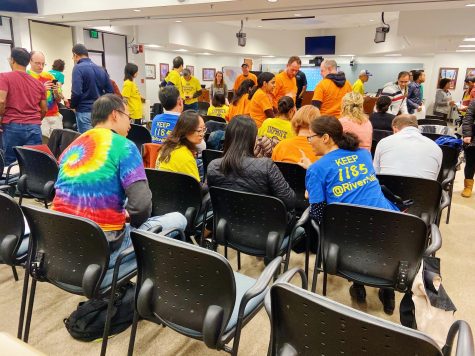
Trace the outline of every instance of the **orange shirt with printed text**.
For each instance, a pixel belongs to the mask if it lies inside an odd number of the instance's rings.
[[[266,94],[263,90],[259,88],[252,97],[250,104],[250,114],[251,118],[255,121],[258,128],[260,128],[264,120],[267,119],[266,110],[273,110],[272,102],[270,95]]]

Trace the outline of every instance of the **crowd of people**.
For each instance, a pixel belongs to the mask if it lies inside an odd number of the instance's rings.
[[[319,224],[326,205],[337,202],[354,204],[398,211],[396,205],[385,197],[375,174],[388,174],[437,179],[441,166],[442,152],[437,144],[420,133],[414,113],[421,111],[423,106],[422,84],[426,79],[423,71],[401,72],[394,83],[386,85],[376,103],[375,112],[368,116],[364,109],[365,84],[372,74],[366,70],[361,71],[358,79],[352,86],[334,60],[326,59],[320,65],[322,79],[314,89],[311,105],[302,105],[302,98],[308,88],[299,57],[291,56],[283,71],[278,74],[263,72],[256,76],[245,62],[233,86],[233,96],[228,100],[228,90],[221,71],[217,72],[210,90],[210,104],[207,114],[225,119],[227,123],[214,126],[205,121],[198,111],[198,99],[202,94],[201,84],[184,65],[183,58],[176,57],[159,93],[159,99],[164,111],[153,118],[151,129],[152,142],[161,146],[155,165],[157,169],[187,174],[199,181],[205,195],[209,185],[274,196],[282,200],[289,211],[294,208],[295,194],[274,162],[280,161],[298,164],[307,170],[305,184],[310,205],[310,216]],[[84,45],[78,44],[72,48],[74,64],[69,107],[75,110],[78,130],[81,134],[61,155],[53,209],[93,220],[104,230],[114,249],[111,267],[118,253],[130,245],[130,229],[149,229],[159,225],[165,228],[186,228],[186,218],[177,211],[158,217],[151,217],[151,197],[140,152],[126,137],[132,123],[141,124],[144,100],[135,82],[139,68],[131,62],[125,66],[122,90],[118,93],[105,70],[92,62]],[[0,74],[0,112],[3,130],[2,136],[7,165],[15,161],[13,146],[42,144],[42,135],[49,136],[53,129],[62,127],[58,106],[66,97],[62,90],[64,61],[56,60],[51,72],[44,72],[45,55],[37,51],[30,53],[21,48],[13,48],[10,60],[12,72]],[[471,88],[464,95],[463,140],[467,146],[474,146],[475,91],[471,89],[475,80],[468,77]],[[205,177],[202,170],[201,153],[207,146],[207,133],[222,132],[215,148],[223,150],[223,157],[210,162]],[[454,104],[445,79],[440,82],[434,111],[446,117]],[[465,172],[465,198],[471,195],[475,165],[475,150],[467,150]],[[395,134],[380,141],[376,148],[373,161],[371,154],[373,129],[390,130]],[[380,297],[388,314],[394,311],[394,291],[381,290]],[[350,294],[359,302],[363,302],[366,294],[363,285],[353,284]]]

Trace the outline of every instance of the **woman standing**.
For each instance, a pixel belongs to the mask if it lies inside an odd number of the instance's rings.
[[[354,92],[350,92],[345,95],[342,100],[342,108],[340,122],[342,125],[345,133],[350,132],[354,134],[359,140],[359,146],[369,151],[371,150],[373,129],[372,125],[364,111],[363,107],[364,99],[362,95]]]
[[[210,106],[212,103],[212,101],[216,93],[224,95],[225,99],[225,104],[229,106],[229,102],[227,97],[228,95],[228,90],[227,86],[224,82],[223,76],[223,72],[219,71],[217,71],[213,82],[211,85],[209,94],[210,102]]]
[[[134,123],[140,125],[141,123],[143,114],[142,109],[142,104],[146,99],[142,98],[137,86],[134,81],[138,74],[138,66],[132,63],[127,63],[124,69],[124,81],[123,88],[121,93],[123,97],[127,102],[130,114],[129,117],[134,120]]]
[[[272,101],[273,101],[272,96],[275,84],[275,74],[268,72],[264,72],[259,75],[258,80],[258,84],[254,88],[249,96],[250,101],[250,116],[255,122],[259,129],[266,118],[275,118]]]
[[[447,119],[453,106],[455,104],[452,98],[450,91],[449,91],[451,80],[447,78],[442,78],[439,82],[438,88],[436,92],[435,102],[434,107],[434,115],[441,116],[445,119]]]

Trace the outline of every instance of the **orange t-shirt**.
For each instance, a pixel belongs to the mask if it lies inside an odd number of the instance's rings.
[[[234,89],[235,93],[239,87],[244,80],[249,79],[253,80],[256,86],[257,84],[257,79],[256,75],[250,72],[249,71],[248,76],[243,76],[245,75],[241,74],[236,78],[233,89]]]
[[[307,137],[303,136],[296,136],[291,138],[285,139],[278,143],[274,148],[272,154],[272,160],[285,162],[292,163],[299,163],[302,157],[301,153],[300,148],[311,161],[312,163],[316,161],[319,157],[316,156],[312,149],[311,144],[307,141]]]
[[[250,104],[250,114],[251,118],[255,121],[258,128],[260,128],[264,120],[267,119],[267,115],[265,113],[266,110],[273,110],[272,102],[271,97],[267,94],[261,89],[259,88],[252,97]]]
[[[226,118],[227,121],[230,121],[234,116],[239,115],[249,115],[250,113],[250,101],[248,98],[249,94],[245,94],[238,100],[237,105],[233,105],[233,104],[229,105],[229,110],[228,115]]]
[[[339,88],[332,80],[325,78],[317,85],[314,91],[313,100],[317,100],[321,102],[321,106],[320,111],[321,115],[329,115],[334,116],[338,118],[340,116],[342,99],[346,94],[352,91],[352,87],[348,80],[345,83],[343,87]]]
[[[296,78],[289,78],[286,71],[284,71],[275,76],[275,87],[273,93],[274,99],[273,104],[277,109],[278,102],[281,97],[286,96],[290,97],[295,101],[296,100],[297,88]]]

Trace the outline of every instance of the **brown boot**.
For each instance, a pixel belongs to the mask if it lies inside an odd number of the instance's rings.
[[[464,189],[461,194],[463,196],[461,197],[469,198],[471,197],[474,184],[474,179],[464,179]]]

